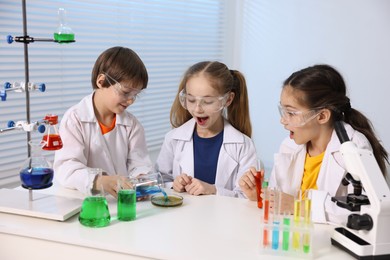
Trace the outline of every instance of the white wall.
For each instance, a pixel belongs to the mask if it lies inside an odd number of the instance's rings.
[[[278,149],[280,143],[287,134],[279,122],[279,115],[277,109],[282,82],[294,71],[318,63],[327,63],[337,68],[343,75],[348,87],[352,107],[361,111],[371,120],[379,136],[385,144],[385,148],[390,152],[390,124],[388,120],[390,111],[389,99],[390,95],[389,77],[390,69],[390,1],[384,0],[320,0],[316,1],[308,0],[274,0],[270,1],[256,0],[244,0],[242,4],[242,21],[238,23],[242,25],[242,30],[237,33],[241,36],[240,59],[235,65],[245,73],[249,86],[251,115],[254,133],[253,137],[258,151],[268,170],[273,166],[273,155]]]

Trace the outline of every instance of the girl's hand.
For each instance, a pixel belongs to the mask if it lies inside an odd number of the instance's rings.
[[[252,167],[240,178],[239,183],[239,185],[241,189],[249,200],[253,201],[257,201],[256,182],[255,177],[257,173],[256,169],[253,167]],[[260,177],[263,177],[264,173],[263,169],[261,172],[262,176]]]
[[[192,195],[205,195],[216,194],[216,190],[215,185],[214,185],[207,183],[195,178],[193,178],[191,182],[191,184],[186,185],[185,188],[186,192]]]
[[[177,192],[185,192],[185,186],[190,185],[192,181],[192,177],[187,175],[188,174],[183,173],[182,174],[176,177],[173,183],[173,189]]]

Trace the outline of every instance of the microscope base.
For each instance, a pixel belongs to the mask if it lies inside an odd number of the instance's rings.
[[[390,259],[390,252],[385,254],[377,255],[373,255],[373,246],[367,242],[357,236],[346,229],[340,227],[335,229],[332,235],[331,240],[332,245],[336,246],[345,251],[357,259],[363,259],[361,260],[370,259],[376,259],[383,260]],[[390,244],[389,247],[390,249]]]

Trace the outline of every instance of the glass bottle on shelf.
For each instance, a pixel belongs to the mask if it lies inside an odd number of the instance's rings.
[[[42,142],[37,143],[37,142],[30,141],[29,144],[31,147],[32,155],[28,159],[24,161],[20,170],[20,178],[23,188],[30,189],[44,189],[52,186],[53,175],[54,171],[53,171],[51,163],[42,155],[41,151],[43,144]]]
[[[59,8],[58,11],[59,25],[54,33],[54,40],[59,43],[68,43],[73,42],[75,37],[74,36],[73,30],[67,25],[66,16],[66,10],[63,8]]]
[[[58,132],[57,126],[58,122],[58,115],[48,114],[47,114],[44,119],[48,124],[48,125],[42,139],[43,145],[42,149],[47,150],[58,150],[62,148],[63,146],[62,140]]]

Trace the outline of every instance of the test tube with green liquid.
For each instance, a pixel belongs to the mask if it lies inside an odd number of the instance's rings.
[[[304,224],[306,228],[309,228],[310,222],[311,224],[311,199],[307,198],[304,201],[304,210],[305,208],[304,215]],[[310,235],[309,231],[308,231],[304,233],[303,238],[303,249],[304,253],[309,253],[310,251]]]
[[[288,251],[289,247],[290,233],[290,212],[286,213],[284,213],[283,220],[283,233],[282,244],[282,248],[284,251]]]

